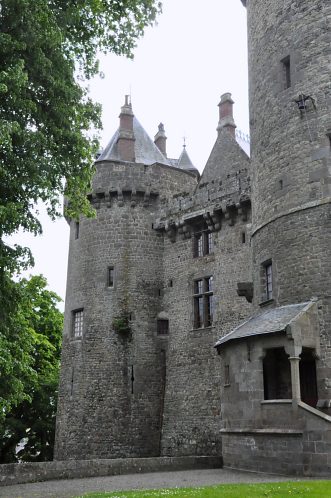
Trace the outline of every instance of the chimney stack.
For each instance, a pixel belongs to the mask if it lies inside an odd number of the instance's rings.
[[[166,147],[166,143],[167,137],[166,137],[163,123],[160,123],[158,127],[158,131],[154,138],[154,142],[155,144],[164,156],[167,157]]]
[[[125,104],[121,108],[121,112],[119,116],[120,120],[119,132],[119,136],[117,142],[119,158],[124,161],[135,162],[135,140],[133,128],[133,119],[134,115],[132,111],[132,107],[128,94],[125,97]]]
[[[217,131],[220,132],[221,129],[224,128],[227,130],[235,137],[235,130],[236,126],[233,117],[233,106],[234,102],[231,97],[231,93],[226,93],[221,96],[221,100],[219,104],[218,103],[219,109],[219,122],[217,127]]]

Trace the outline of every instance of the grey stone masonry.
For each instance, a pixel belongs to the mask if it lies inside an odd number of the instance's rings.
[[[326,476],[330,476],[331,452],[330,440],[331,428],[331,295],[331,148],[330,135],[331,121],[330,76],[331,44],[331,3],[327,0],[282,0],[270,2],[249,0],[241,2],[247,7],[248,25],[252,192],[252,224],[251,228],[254,314],[251,319],[218,341],[223,378],[221,383],[222,449],[225,465],[259,471]],[[300,312],[280,325],[277,321],[282,311],[295,308]]]
[[[121,111],[120,131],[127,125],[135,141],[135,161],[110,159],[120,152],[116,148],[117,132],[96,163],[96,170],[89,199],[96,212],[95,219],[80,218],[78,234],[76,220],[69,220],[71,228],[61,375],[57,421],[55,456],[56,460],[197,455],[220,455],[219,418],[220,409],[218,356],[214,354],[213,344],[222,331],[244,319],[249,314],[250,306],[244,298],[237,295],[236,284],[238,280],[247,280],[250,274],[249,241],[251,220],[249,166],[248,158],[228,131],[221,129],[211,157],[199,182],[195,172],[168,165],[165,156],[163,162],[154,162],[155,146],[134,116],[131,105],[127,103]],[[198,298],[194,294],[198,279],[206,285],[211,286],[200,300],[201,324],[196,319]],[[199,240],[201,254],[195,254]],[[145,163],[137,161],[143,155]]]
[[[129,99],[121,109],[120,127],[98,159],[89,200],[97,213],[94,219],[69,220],[71,228],[62,363],[57,422],[55,458],[59,460],[164,457],[197,455],[223,456],[225,466],[261,471],[324,476],[330,475],[331,383],[331,104],[330,73],[331,47],[331,4],[329,0],[241,0],[247,10],[248,22],[251,158],[237,144],[231,93],[221,95],[216,141],[200,178],[185,149],[179,159],[166,158],[166,135],[161,124],[154,144],[134,115]],[[219,357],[212,348],[216,342]]]

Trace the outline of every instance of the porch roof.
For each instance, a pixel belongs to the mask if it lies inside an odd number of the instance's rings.
[[[293,321],[297,319],[300,314],[304,312],[309,308],[313,301],[305,302],[304,303],[292,304],[266,310],[264,312],[252,317],[221,338],[216,342],[215,347],[218,348],[227,342],[253,336],[277,333],[285,331],[285,328]]]

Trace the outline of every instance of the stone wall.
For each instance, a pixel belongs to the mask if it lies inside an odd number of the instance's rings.
[[[225,199],[240,198],[241,190],[236,182],[235,188],[225,188],[226,183],[221,185],[216,180],[201,184],[192,200],[196,203],[190,210],[185,204],[179,209],[175,204],[167,218],[174,220],[185,219],[184,229],[175,229],[165,240],[164,263],[164,274],[165,288],[162,303],[164,313],[169,319],[169,336],[167,350],[167,378],[162,436],[162,455],[221,454],[221,444],[219,432],[221,399],[220,394],[220,361],[213,346],[218,338],[247,317],[251,310],[251,305],[245,299],[237,295],[237,281],[248,281],[251,275],[249,234],[250,228],[250,205],[244,215],[238,211],[238,206],[231,211],[231,217],[227,218],[223,212],[212,229],[213,245],[213,253],[199,257],[193,257],[194,225],[203,222],[205,213],[212,212],[215,205],[221,205]],[[208,327],[194,328],[193,292],[195,280],[213,275],[213,291],[214,313],[212,326]],[[238,178],[238,174],[229,175],[228,182]]]
[[[257,0],[248,0],[249,78],[250,96],[250,131],[252,144],[254,228],[268,221],[272,216],[312,201],[330,196],[331,188],[331,154],[328,134],[331,127],[331,98],[329,85],[330,81],[329,69],[331,32],[330,28],[331,6],[329,0],[317,0],[313,2],[309,0],[274,0],[270,5]],[[301,93],[315,100],[306,100],[306,107],[300,111],[295,101]],[[286,59],[290,66],[290,86],[286,85]]]
[[[75,221],[71,221],[71,232],[66,299],[66,306],[55,454],[55,459],[79,459],[151,456],[159,454],[164,375],[161,350],[156,335],[156,322],[160,307],[160,290],[163,286],[163,236],[153,229],[153,222],[160,200],[175,192],[195,187],[196,181],[190,174],[168,167],[135,165],[116,163],[98,163],[91,199],[97,213],[95,219],[80,218],[79,237],[76,239]],[[83,334],[80,339],[73,336],[73,312],[83,308],[84,318]],[[117,318],[129,320],[130,331],[118,333],[114,324]],[[107,280],[108,267],[114,267],[114,284],[109,286]]]
[[[10,464],[0,465],[0,487],[9,485],[51,480],[106,476],[135,473],[141,473],[182,470],[189,469],[218,468],[222,468],[222,460],[218,457],[164,457],[162,458],[115,459],[109,460],[105,459],[89,460],[73,460],[46,462]]]
[[[247,4],[248,16],[250,103],[250,125],[252,144],[252,169],[253,173],[252,192],[253,218],[252,235],[254,298],[255,309],[261,311],[260,305],[277,306],[284,304],[304,302],[314,298],[320,298],[320,336],[321,354],[318,364],[319,397],[331,400],[331,366],[329,353],[331,346],[331,308],[330,293],[331,271],[331,152],[330,141],[331,119],[331,104],[329,64],[331,53],[331,5],[327,0],[275,1],[268,5],[256,0],[249,0]],[[272,263],[273,296],[270,302],[266,304],[263,264],[267,261]],[[300,109],[296,101],[302,93],[306,98]]]

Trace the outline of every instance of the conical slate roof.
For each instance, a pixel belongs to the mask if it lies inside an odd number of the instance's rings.
[[[184,145],[182,152],[178,160],[177,167],[184,170],[192,172],[198,172],[197,168],[194,166],[186,150],[186,146]]]
[[[134,144],[135,154],[135,162],[150,165],[157,162],[162,164],[169,165],[169,162],[157,147],[139,122],[136,117],[133,117],[133,131],[135,140]],[[119,155],[117,142],[119,137],[119,130],[117,130],[108,144],[98,158],[96,162],[103,161],[120,161],[121,159]]]

